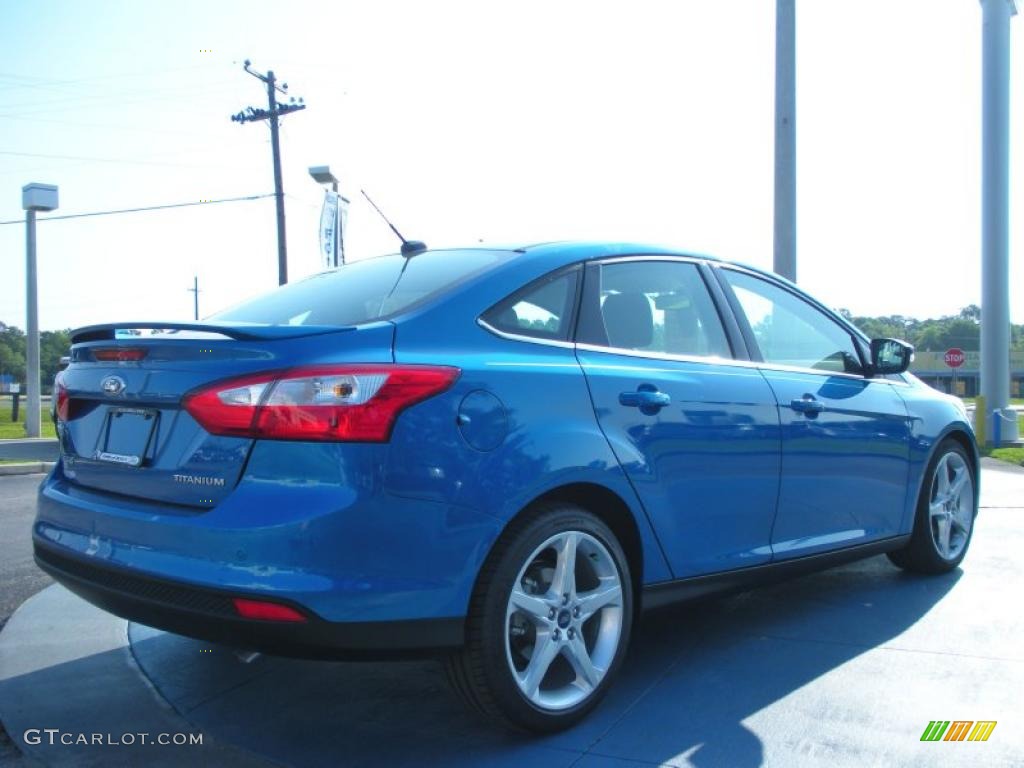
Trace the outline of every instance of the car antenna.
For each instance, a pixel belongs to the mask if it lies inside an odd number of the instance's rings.
[[[384,220],[395,234],[402,241],[401,254],[406,257],[412,257],[427,250],[426,244],[420,241],[407,241],[395,226],[385,215],[364,190],[359,190],[371,205]]]

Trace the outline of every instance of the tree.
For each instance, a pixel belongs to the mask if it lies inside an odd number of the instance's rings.
[[[11,375],[16,382],[23,382],[25,378],[25,361],[26,347],[25,334],[16,327],[3,325],[0,331],[0,374]]]
[[[972,304],[960,310],[959,316],[961,319],[970,320],[976,323],[980,323],[981,317],[981,308],[977,305]]]
[[[69,330],[45,331],[40,334],[40,364],[42,385],[45,390],[50,387],[59,368],[59,362],[61,357],[69,354],[71,344]]]
[[[24,385],[26,381],[26,334],[19,328],[0,323],[0,374],[11,376],[13,381]],[[40,365],[41,387],[44,392],[49,392],[54,378],[59,368],[59,362],[61,357],[69,354],[70,344],[70,330],[64,330],[40,332]]]

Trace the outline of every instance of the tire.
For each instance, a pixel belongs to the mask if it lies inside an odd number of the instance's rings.
[[[951,571],[960,565],[966,554],[973,532],[976,515],[976,476],[969,457],[961,445],[955,440],[947,439],[940,444],[929,464],[917,506],[913,531],[909,543],[902,549],[887,554],[891,562],[907,571],[925,574],[939,574]]]
[[[480,573],[470,603],[464,648],[444,662],[449,681],[470,707],[512,729],[544,733],[557,732],[578,723],[599,704],[619,670],[629,642],[633,616],[633,592],[628,562],[613,532],[598,517],[575,505],[559,503],[540,506],[512,523],[495,546]],[[574,569],[566,568],[571,551]]]

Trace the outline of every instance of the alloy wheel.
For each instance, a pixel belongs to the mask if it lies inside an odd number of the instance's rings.
[[[929,516],[932,538],[939,556],[947,560],[952,560],[959,556],[967,544],[974,518],[974,491],[970,471],[963,457],[958,452],[948,452],[940,459],[934,471],[929,499]]]
[[[615,561],[603,543],[589,534],[577,531],[563,531],[549,538],[532,553],[518,574],[507,603],[505,626],[505,646],[507,662],[520,691],[535,706],[548,710],[566,710],[586,700],[600,684],[615,658],[623,628],[623,583]]]

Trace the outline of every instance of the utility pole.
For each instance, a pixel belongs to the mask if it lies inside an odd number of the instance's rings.
[[[199,291],[198,286],[198,277],[194,276],[193,288],[186,290],[194,293],[194,320],[199,321],[198,295]]]
[[[795,0],[776,0],[775,103],[775,165],[774,188],[774,272],[792,281],[796,281],[796,85],[795,44]]]
[[[274,174],[277,229],[279,285],[287,284],[287,250],[286,243],[284,199],[279,140],[279,117],[306,108],[302,100],[289,97],[290,102],[286,104],[277,103],[277,93],[287,97],[288,83],[277,86],[274,72],[270,70],[265,75],[251,69],[251,63],[248,59],[244,63],[245,71],[260,80],[266,85],[268,97],[268,110],[250,107],[230,117],[232,121],[243,123],[261,120],[269,120],[270,126]]]

